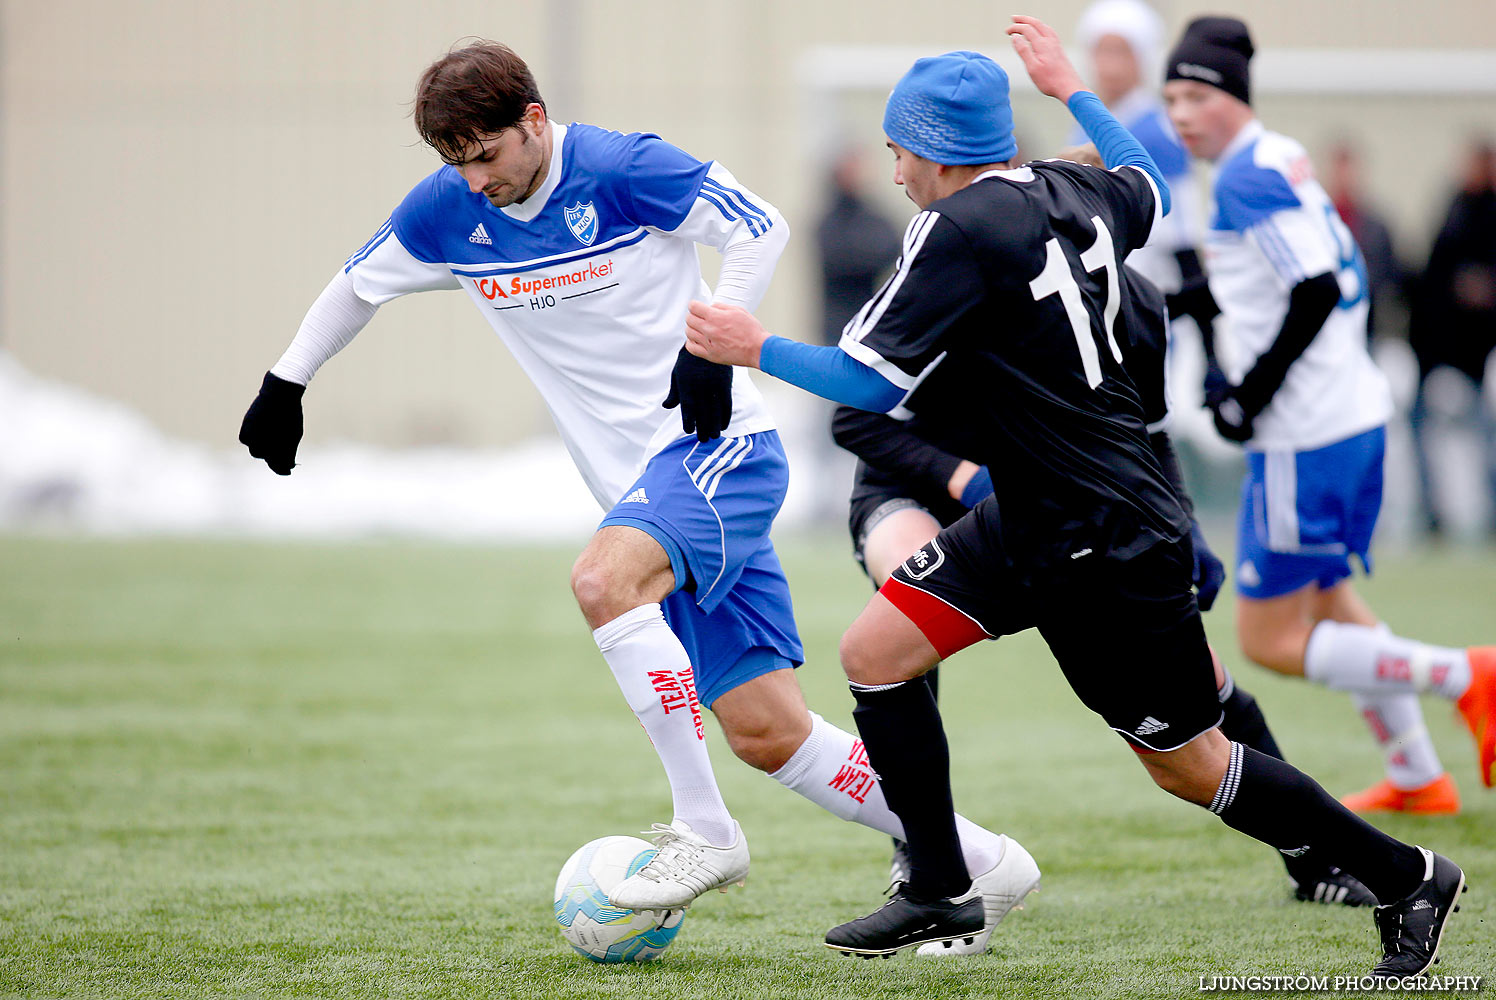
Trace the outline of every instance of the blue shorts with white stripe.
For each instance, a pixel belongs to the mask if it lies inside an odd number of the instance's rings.
[[[1313,583],[1326,590],[1352,574],[1350,556],[1357,556],[1368,573],[1371,569],[1370,546],[1382,499],[1385,428],[1379,427],[1324,447],[1308,451],[1249,451],[1238,526],[1237,591],[1245,597],[1263,599],[1289,594]]]
[[[679,438],[652,458],[641,475],[603,520],[600,526],[623,525],[645,531],[658,541],[669,556],[677,588],[662,604],[667,621],[681,639],[695,669],[698,697],[708,707],[722,693],[770,670],[802,663],[803,651],[794,621],[788,585],[768,533],[784,499],[788,481],[787,463],[777,431],[699,442],[692,435]],[[742,659],[754,669],[738,666]]]

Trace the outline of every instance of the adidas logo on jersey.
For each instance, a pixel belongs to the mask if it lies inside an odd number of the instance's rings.
[[[492,245],[492,240],[486,230],[485,226],[480,222],[468,238],[469,242],[476,244],[487,245]]]
[[[1135,730],[1135,734],[1139,736],[1145,736],[1153,734],[1169,728],[1169,724],[1162,722],[1148,715],[1139,727]]]
[[[643,488],[642,487],[635,490],[621,501],[621,503],[636,503],[649,504],[650,502]]]

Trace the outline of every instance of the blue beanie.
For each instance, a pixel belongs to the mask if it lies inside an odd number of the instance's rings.
[[[885,134],[898,145],[926,159],[948,166],[1005,162],[1017,154],[1007,74],[994,60],[975,52],[957,51],[918,60],[896,85],[887,102],[883,123]]]

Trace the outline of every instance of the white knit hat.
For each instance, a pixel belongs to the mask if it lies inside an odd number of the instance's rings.
[[[1143,0],[1098,0],[1085,10],[1078,23],[1076,31],[1078,43],[1085,52],[1089,53],[1100,39],[1107,35],[1115,35],[1124,39],[1133,50],[1143,81],[1154,81],[1158,79],[1162,44],[1164,40],[1164,23],[1158,13]]]

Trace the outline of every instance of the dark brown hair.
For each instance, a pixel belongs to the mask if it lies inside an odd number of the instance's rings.
[[[484,40],[456,48],[427,68],[418,82],[413,114],[421,138],[450,163],[460,163],[468,147],[484,137],[518,125],[530,103],[545,107],[534,78],[524,60],[504,44]]]

